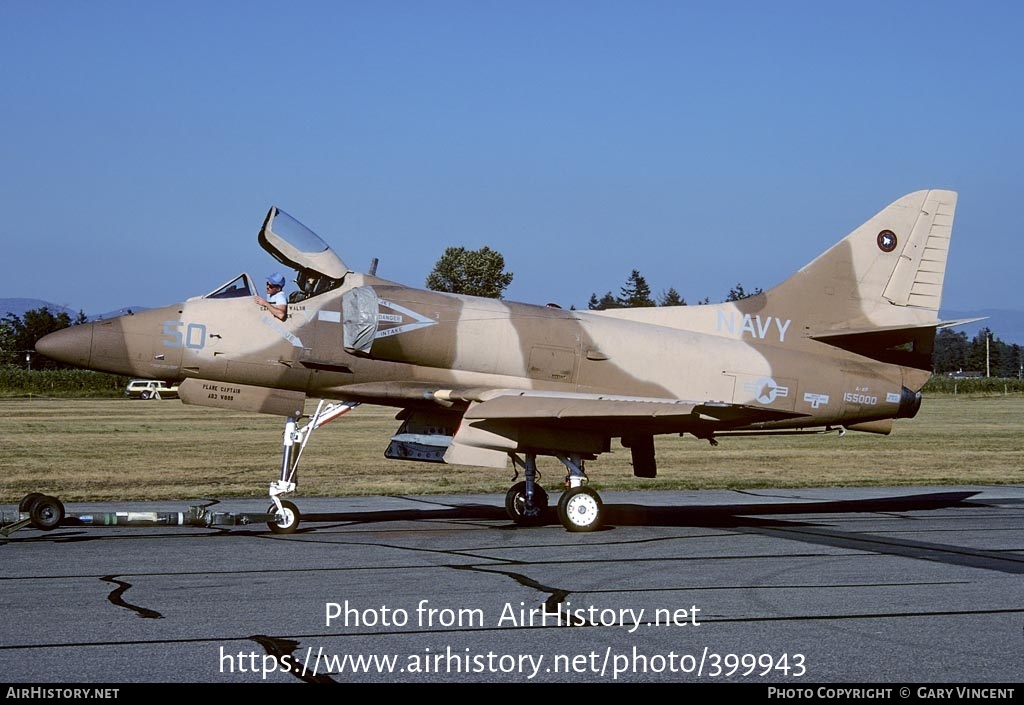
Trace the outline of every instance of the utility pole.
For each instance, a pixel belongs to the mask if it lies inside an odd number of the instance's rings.
[[[986,378],[990,377],[990,344],[991,334],[986,335]]]

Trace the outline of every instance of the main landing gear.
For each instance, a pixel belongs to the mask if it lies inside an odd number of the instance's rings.
[[[290,534],[296,531],[302,518],[294,502],[280,499],[282,495],[289,494],[296,490],[298,478],[297,469],[302,452],[313,431],[357,407],[359,402],[343,402],[331,403],[321,400],[316,411],[310,419],[301,429],[297,428],[297,417],[289,417],[285,425],[280,479],[271,483],[269,493],[272,504],[268,507],[267,514],[274,517],[267,525],[272,532],[278,534]]]
[[[538,475],[536,467],[536,454],[527,454],[525,462],[515,454],[509,453],[510,457],[517,472],[521,466],[524,471],[525,481],[518,482],[511,487],[506,494],[505,505],[506,512],[516,524],[524,526],[536,526],[545,523],[548,506],[548,496],[546,492],[536,481]]]
[[[567,489],[561,495],[557,504],[557,515],[564,528],[571,532],[588,532],[597,530],[602,524],[603,504],[598,493],[586,485],[587,478],[583,466],[583,460],[577,455],[555,455],[569,470],[566,482]],[[536,454],[526,454],[525,461],[510,452],[514,467],[524,469],[525,480],[515,483],[506,494],[505,503],[506,514],[517,524],[523,526],[533,526],[545,523],[548,510],[548,494],[537,482]]]

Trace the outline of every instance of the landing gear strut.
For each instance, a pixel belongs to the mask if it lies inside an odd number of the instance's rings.
[[[283,436],[283,446],[280,479],[271,483],[269,493],[272,502],[267,513],[276,517],[267,524],[272,533],[283,534],[295,533],[299,525],[301,516],[295,504],[286,500],[281,500],[281,496],[294,492],[297,487],[297,469],[303,451],[313,431],[357,407],[359,402],[348,402],[328,403],[321,399],[316,411],[310,419],[301,429],[297,428],[298,417],[288,417]]]

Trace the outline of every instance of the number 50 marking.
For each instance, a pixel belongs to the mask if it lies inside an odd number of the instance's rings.
[[[163,332],[166,337],[163,341],[163,346],[175,348],[183,346],[190,349],[201,349],[205,346],[206,334],[206,328],[204,324],[190,323],[185,326],[184,322],[170,320],[163,323]],[[181,326],[186,327],[183,332]]]

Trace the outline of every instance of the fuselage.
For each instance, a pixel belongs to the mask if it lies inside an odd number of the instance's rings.
[[[289,305],[286,321],[278,321],[249,297],[191,299],[183,303],[68,328],[39,341],[40,352],[76,365],[126,375],[164,379],[200,379],[293,390],[316,396],[407,406],[427,398],[431,389],[524,389],[738,404],[789,412],[796,418],[769,426],[847,425],[905,415],[906,389],[917,391],[928,376],[921,371],[871,360],[804,336],[802,324],[786,311],[762,310],[753,315],[735,304],[683,307],[660,313],[666,325],[605,314],[468,297],[414,289],[353,272],[340,288]],[[353,347],[356,289],[372,290],[375,308],[364,317],[372,319],[372,342],[361,351]]]

